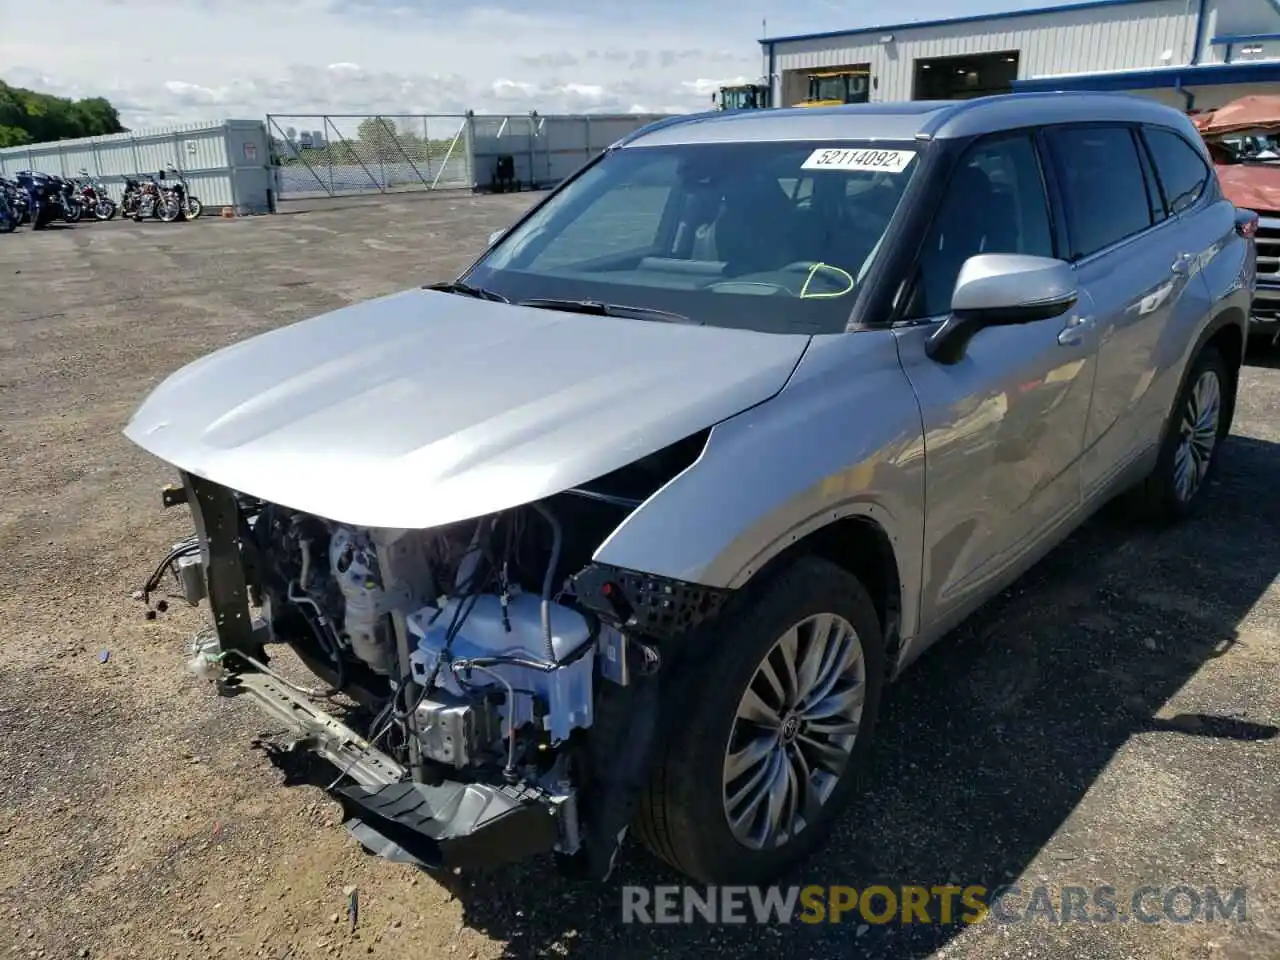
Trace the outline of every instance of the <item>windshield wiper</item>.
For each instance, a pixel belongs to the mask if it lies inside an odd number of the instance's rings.
[[[425,285],[423,289],[463,295],[495,302],[510,303],[507,298],[498,293],[468,284],[462,281],[446,281]]]
[[[557,310],[564,312],[685,324],[702,325],[702,322],[678,313],[653,308],[610,303],[597,301],[548,298],[535,298],[519,302],[521,306]]]

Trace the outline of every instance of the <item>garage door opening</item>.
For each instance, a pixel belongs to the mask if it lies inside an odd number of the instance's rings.
[[[916,60],[915,65],[913,100],[955,100],[1011,92],[1017,75],[1019,55],[1017,50],[996,53]]]

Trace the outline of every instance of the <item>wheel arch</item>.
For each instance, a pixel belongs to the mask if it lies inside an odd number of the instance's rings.
[[[890,676],[895,675],[902,644],[903,581],[897,550],[887,528],[874,516],[864,513],[852,513],[794,537],[794,541],[781,549],[750,574],[743,586],[749,588],[776,575],[803,556],[815,556],[832,563],[858,578],[873,601],[884,639],[886,669]]]
[[[1247,344],[1247,330],[1248,318],[1246,312],[1235,304],[1221,308],[1205,327],[1186,361],[1175,396],[1181,396],[1187,380],[1196,361],[1206,347],[1212,346],[1220,352],[1226,362],[1232,380],[1226,386],[1229,393],[1226,409],[1227,428],[1230,429],[1235,409],[1239,378]]]

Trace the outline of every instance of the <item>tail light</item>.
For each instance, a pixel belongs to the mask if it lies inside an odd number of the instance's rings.
[[[1256,237],[1259,224],[1259,217],[1255,211],[1237,208],[1235,214],[1235,229],[1238,235],[1247,239]]]

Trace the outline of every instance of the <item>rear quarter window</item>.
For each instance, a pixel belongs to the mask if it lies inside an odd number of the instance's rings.
[[[1210,180],[1210,170],[1199,152],[1182,137],[1172,131],[1149,127],[1144,130],[1144,135],[1158,174],[1170,212],[1176,214],[1191,207],[1204,195]]]

